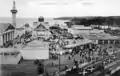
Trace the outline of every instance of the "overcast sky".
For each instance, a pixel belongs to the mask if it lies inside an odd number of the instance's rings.
[[[69,16],[112,16],[110,15],[115,16],[119,16],[120,14],[120,0],[15,0],[16,2],[16,7],[18,11],[17,16],[18,17],[37,17],[41,16],[48,17],[52,17]],[[0,0],[0,17],[11,17],[11,13],[10,11],[12,7],[13,1],[14,0]]]

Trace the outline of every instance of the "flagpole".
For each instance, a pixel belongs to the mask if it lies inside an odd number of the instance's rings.
[[[59,76],[60,76],[60,71],[61,67],[60,69],[61,64],[60,64],[61,52],[61,47],[60,46],[61,44],[59,40]],[[60,38],[59,39],[60,41]]]
[[[59,44],[59,76],[60,76],[60,50],[61,52],[60,47],[60,41]]]

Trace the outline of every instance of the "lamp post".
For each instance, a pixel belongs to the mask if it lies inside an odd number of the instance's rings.
[[[60,69],[61,63],[60,62],[62,61],[60,61],[62,53],[60,46],[59,48],[59,76],[60,76],[60,71],[61,67]]]
[[[59,47],[58,45],[59,57],[59,76],[60,76],[60,65],[61,67],[60,61],[62,53],[60,45],[61,45],[60,40],[59,42],[60,38],[59,37],[58,43]]]

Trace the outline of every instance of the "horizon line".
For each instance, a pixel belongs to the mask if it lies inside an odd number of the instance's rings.
[[[111,15],[109,16],[65,16],[53,17],[46,17],[42,16],[45,18],[55,18],[68,17],[112,17],[110,16],[115,17],[119,17],[120,15],[116,16],[117,15]],[[16,17],[16,19],[19,18],[39,18],[41,16],[37,17]],[[8,17],[10,16],[6,17],[5,16],[3,17],[1,16],[0,18],[11,18],[13,17]]]

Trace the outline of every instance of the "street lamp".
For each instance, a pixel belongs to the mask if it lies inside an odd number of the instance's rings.
[[[60,66],[60,61],[62,53],[61,48],[59,48],[59,76],[60,76],[60,68],[61,64]]]
[[[56,47],[58,49],[59,55],[59,76],[60,76],[60,58],[62,54],[62,51],[60,45],[61,45],[60,40],[60,39],[59,37],[58,44]]]

